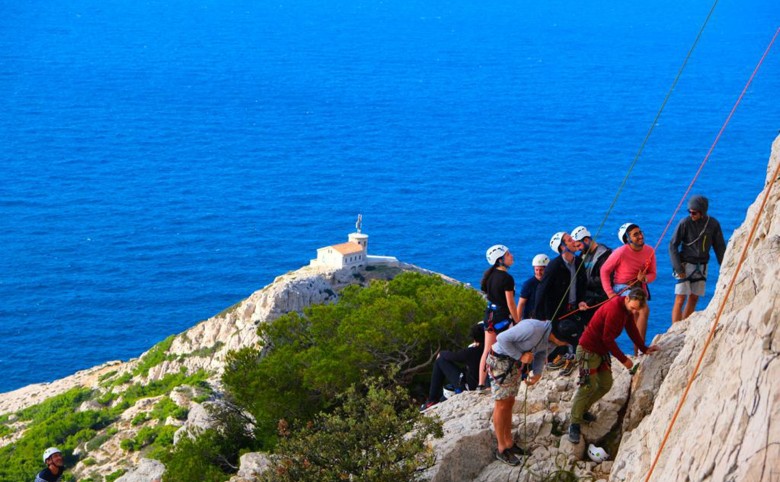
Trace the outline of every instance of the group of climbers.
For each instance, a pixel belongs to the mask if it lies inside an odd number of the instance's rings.
[[[622,224],[617,233],[622,245],[614,250],[596,241],[586,226],[578,226],[569,233],[560,231],[554,234],[548,244],[556,255],[552,260],[544,254],[535,255],[532,262],[534,274],[522,284],[519,298],[515,301],[515,281],[508,271],[514,263],[514,256],[506,245],[494,245],[485,252],[489,267],[485,272],[480,286],[488,301],[483,324],[485,334],[478,371],[478,391],[490,390],[495,401],[493,421],[497,439],[496,459],[516,466],[525,452],[513,440],[511,434],[511,412],[521,379],[531,386],[538,381],[545,366],[549,369],[561,369],[565,377],[578,369],[579,377],[578,388],[573,399],[568,438],[573,443],[580,443],[580,425],[596,420],[596,416],[588,411],[612,386],[611,355],[630,370],[635,364],[617,347],[616,338],[625,330],[634,344],[634,353],[652,354],[661,348],[646,345],[650,292],[648,287],[657,277],[655,249],[645,243],[644,233],[638,224],[631,222]],[[718,221],[707,214],[708,200],[698,195],[690,198],[688,216],[681,220],[669,244],[669,251],[674,276],[677,280],[672,321],[680,321],[692,313],[698,299],[704,292],[710,248],[714,251],[720,265],[726,246]]]

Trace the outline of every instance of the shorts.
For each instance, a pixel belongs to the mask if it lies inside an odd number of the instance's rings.
[[[686,296],[692,294],[696,296],[701,297],[705,295],[706,280],[707,272],[707,264],[691,263],[683,263],[683,267],[685,271],[686,278],[699,278],[705,278],[697,281],[681,280],[675,285],[674,294]],[[697,270],[699,271],[694,275]]]
[[[486,362],[491,381],[491,391],[493,400],[500,400],[516,396],[519,390],[521,379],[521,374],[514,359],[508,358],[499,358],[489,352]],[[503,377],[500,383],[499,379]]]

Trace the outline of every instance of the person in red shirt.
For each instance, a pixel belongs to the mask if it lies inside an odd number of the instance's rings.
[[[611,369],[610,354],[616,358],[628,369],[633,368],[633,362],[621,351],[616,342],[617,337],[625,330],[629,337],[643,353],[651,354],[661,349],[656,345],[646,346],[643,338],[636,326],[635,321],[647,303],[647,296],[643,288],[635,287],[624,297],[613,297],[598,309],[580,338],[576,353],[576,360],[580,368],[579,387],[572,401],[571,420],[568,435],[569,441],[576,444],[580,441],[580,423],[595,421],[596,417],[588,411],[593,404],[604,396],[611,389],[613,382]]]

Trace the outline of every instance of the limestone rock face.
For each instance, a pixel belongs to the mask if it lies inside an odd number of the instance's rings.
[[[161,482],[166,467],[160,462],[156,460],[143,458],[137,467],[116,479],[117,482]]]
[[[780,379],[780,203],[780,185],[776,184],[768,198],[765,211],[758,212],[764,192],[750,208],[745,222],[731,238],[714,297],[706,310],[694,314],[678,329],[672,330],[672,335],[685,339],[654,399],[652,413],[639,422],[624,438],[610,477],[611,481],[629,481],[644,480],[656,455],[688,381],[697,363],[718,311],[723,308],[716,331],[652,475],[652,481],[780,481],[780,390],[778,383]],[[780,137],[774,144],[769,166],[769,182],[780,160]],[[737,274],[737,266],[748,241],[748,233],[757,217],[758,223],[754,238],[749,244],[744,263]],[[728,285],[733,277],[736,281],[727,299]]]
[[[493,400],[490,395],[467,392],[458,395],[429,409],[425,414],[439,417],[444,423],[444,438],[430,440],[436,455],[436,464],[423,474],[433,482],[509,480],[534,481],[560,470],[570,471],[581,477],[589,477],[595,480],[606,475],[584,456],[588,442],[600,442],[607,434],[618,426],[618,414],[624,407],[629,397],[631,374],[620,364],[612,368],[615,382],[611,391],[592,408],[598,419],[595,423],[582,426],[583,442],[576,445],[570,444],[564,434],[568,428],[572,397],[576,389],[576,374],[565,376],[559,371],[547,371],[538,383],[530,387],[521,386],[513,410],[513,429],[516,442],[531,453],[523,466],[511,467],[495,460],[496,441],[492,423]]]

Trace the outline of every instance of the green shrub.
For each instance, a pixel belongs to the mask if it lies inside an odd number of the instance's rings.
[[[167,338],[150,349],[141,359],[137,367],[134,371],[134,375],[141,375],[145,377],[147,376],[150,369],[158,365],[169,358],[168,352],[176,336],[172,335]]]
[[[128,471],[125,469],[120,469],[110,474],[105,477],[105,482],[113,482],[120,477],[126,473]]]
[[[340,397],[341,405],[331,414],[321,413],[303,429],[284,434],[277,447],[278,458],[274,468],[263,473],[261,480],[267,482],[319,482],[323,480],[360,480],[366,482],[392,482],[413,480],[420,469],[430,466],[434,461],[434,455],[427,450],[426,440],[428,436],[441,437],[443,433],[440,421],[434,418],[422,416],[417,409],[411,406],[403,388],[396,386],[390,389],[382,388],[379,383],[372,383],[365,394],[353,387]]]
[[[258,332],[265,342],[266,352],[248,348],[229,353],[222,381],[238,405],[247,409],[258,423],[258,435],[273,433],[278,419],[285,418],[293,422],[310,420],[315,413],[333,408],[333,400],[353,384],[361,385],[367,375],[391,377],[393,383],[408,386],[415,377],[427,374],[438,350],[443,346],[458,347],[469,343],[468,335],[470,327],[482,317],[484,302],[482,296],[472,288],[447,283],[439,277],[404,272],[391,281],[374,280],[367,288],[352,285],[345,288],[336,304],[310,306],[302,314],[292,313],[260,326]],[[270,447],[271,439],[262,441],[261,446]]]

